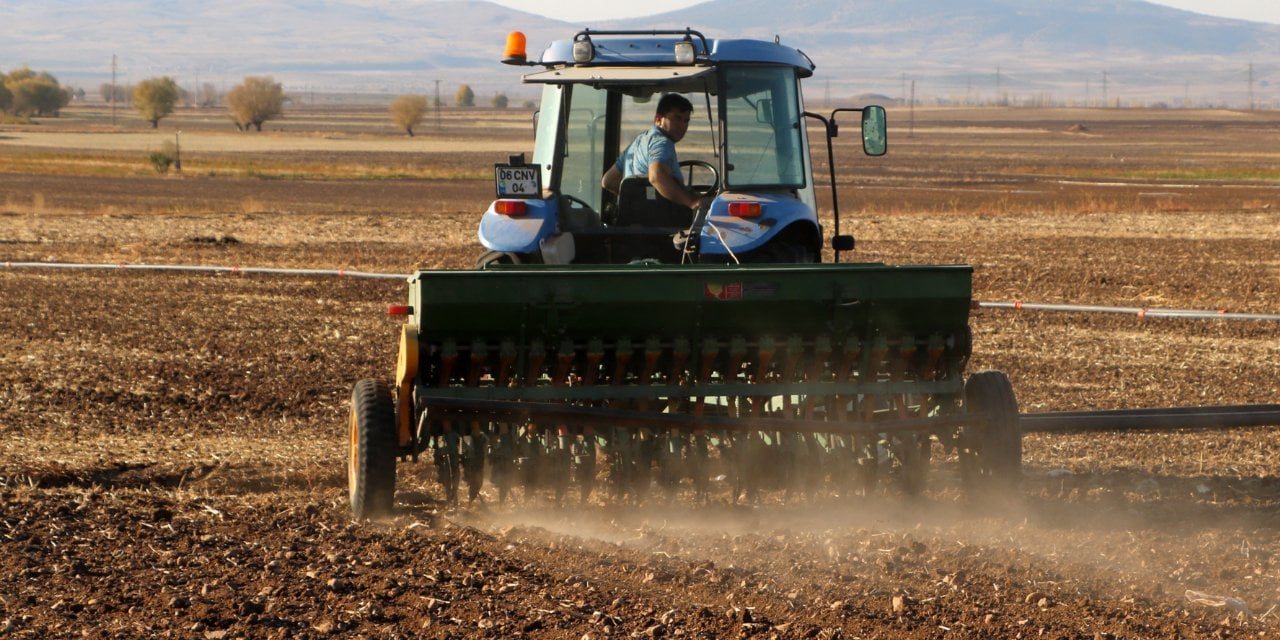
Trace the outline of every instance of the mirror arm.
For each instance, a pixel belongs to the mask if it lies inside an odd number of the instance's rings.
[[[834,228],[833,238],[840,236],[840,218],[838,200],[838,194],[836,186],[836,176],[833,144],[832,139],[838,135],[838,127],[835,121],[835,112],[833,112],[831,118],[827,118],[819,114],[806,111],[803,116],[821,121],[824,126],[828,156],[833,213]],[[833,245],[833,263],[840,263],[840,250]]]

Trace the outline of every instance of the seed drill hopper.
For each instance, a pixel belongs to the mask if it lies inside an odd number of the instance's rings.
[[[509,40],[506,62],[542,67],[523,79],[544,85],[532,162],[518,155],[494,167],[498,198],[483,215],[478,236],[486,251],[475,270],[418,271],[410,280],[394,380],[361,380],[352,391],[348,488],[357,517],[392,512],[396,463],[431,455],[448,501],[456,501],[462,485],[474,500],[487,480],[504,501],[515,486],[553,496],[643,501],[653,490],[703,501],[759,500],[768,493],[869,492],[888,478],[907,493],[922,490],[932,457],[946,454],[969,485],[1007,485],[1020,474],[1021,437],[1012,387],[999,371],[964,376],[970,349],[971,268],[964,265],[912,266],[838,262],[854,241],[839,233],[838,200],[830,246],[836,263],[818,263],[826,238],[816,212],[806,121],[820,124],[831,161],[838,112],[861,113],[863,152],[879,156],[887,148],[883,108],[837,109],[827,117],[804,111],[799,87],[814,65],[800,52],[775,41],[714,40],[689,32],[584,32],[552,44],[536,62],[527,62],[518,33]],[[662,199],[646,181],[624,185],[616,197],[601,188],[600,178],[635,133],[652,124],[656,95],[681,92],[700,110],[680,150],[688,186],[715,197],[707,209],[683,210]]]

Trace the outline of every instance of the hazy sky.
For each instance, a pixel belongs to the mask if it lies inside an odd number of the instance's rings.
[[[553,18],[589,26],[588,22],[609,19],[648,16],[697,4],[697,0],[650,0],[626,2],[591,0],[494,0],[498,4]],[[1155,3],[1206,14],[1280,24],[1280,3],[1275,0],[1159,0]]]

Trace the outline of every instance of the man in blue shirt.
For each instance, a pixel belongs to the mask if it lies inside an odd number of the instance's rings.
[[[602,178],[602,187],[617,195],[623,178],[639,175],[645,176],[661,196],[675,204],[693,209],[709,206],[712,200],[710,196],[700,197],[684,187],[674,145],[685,137],[692,115],[693,106],[689,100],[679,94],[666,94],[658,102],[653,127],[637,136]]]

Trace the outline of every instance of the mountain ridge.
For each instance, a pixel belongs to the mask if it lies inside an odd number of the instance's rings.
[[[1139,0],[1080,0],[1067,5],[1049,0],[980,0],[939,6],[926,0],[799,0],[785,5],[767,0],[715,0],[647,18],[602,22],[592,28],[697,28],[710,37],[775,37],[808,53],[818,65],[817,81],[840,96],[871,91],[903,97],[908,79],[919,83],[922,96],[938,101],[1016,101],[1038,96],[1070,101],[1098,98],[1107,84],[1113,98],[1137,101],[1191,102],[1193,89],[1200,103],[1239,103],[1247,92],[1274,104],[1280,75],[1280,26],[1200,15]],[[259,4],[245,0],[218,2],[129,0],[90,6],[71,0],[9,0],[13,34],[0,43],[0,69],[26,64],[87,88],[110,80],[112,55],[123,83],[169,74],[188,86],[205,81],[228,85],[247,75],[273,75],[289,87],[389,93],[424,93],[435,81],[471,84],[479,96],[499,91],[530,96],[535,90],[519,85],[520,72],[497,64],[507,31],[525,30],[532,58],[552,39],[569,37],[582,27],[476,0],[332,0]]]

